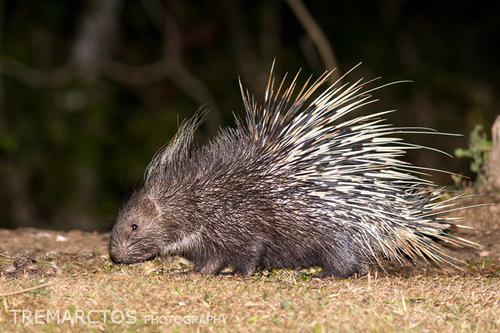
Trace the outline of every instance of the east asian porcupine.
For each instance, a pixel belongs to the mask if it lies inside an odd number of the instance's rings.
[[[473,243],[449,234],[451,219],[439,217],[437,213],[448,207],[450,202],[442,199],[444,189],[434,187],[431,181],[420,178],[421,169],[399,160],[406,150],[424,147],[402,142],[397,135],[410,132],[441,134],[429,129],[393,127],[380,118],[390,110],[349,119],[343,117],[350,112],[372,102],[370,93],[379,88],[363,90],[365,84],[360,80],[352,84],[333,84],[318,94],[318,89],[328,81],[331,72],[327,72],[311,85],[307,82],[298,94],[294,94],[297,76],[286,89],[284,79],[275,92],[272,70],[263,106],[258,106],[252,97],[241,88],[246,114],[244,121],[236,117],[236,128],[224,128],[207,146],[195,147],[191,144],[193,134],[205,115],[202,111],[183,123],[170,143],[156,154],[146,171],[144,185],[132,195],[121,210],[110,235],[109,252],[112,261],[128,264],[149,260],[163,253],[180,255],[194,262],[194,272],[216,274],[229,267],[242,276],[249,276],[258,268],[298,268],[316,266],[323,268],[316,276],[321,277],[333,275],[339,278],[366,274],[371,264],[384,258],[401,263],[407,259],[422,259],[440,263],[449,261],[435,240],[440,240],[457,245],[469,245]]]

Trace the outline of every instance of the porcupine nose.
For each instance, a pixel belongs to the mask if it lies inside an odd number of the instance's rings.
[[[112,244],[110,244],[109,249],[109,255],[111,260],[115,263],[122,263],[126,264],[127,262],[126,255],[126,249],[120,244],[116,245]]]
[[[121,261],[119,257],[115,254],[116,253],[110,250],[109,253],[110,259],[115,263],[121,263]]]

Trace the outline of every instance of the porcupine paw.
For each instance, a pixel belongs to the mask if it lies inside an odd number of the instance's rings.
[[[369,274],[368,273],[370,269],[370,265],[368,264],[362,264],[357,268],[357,272],[358,277],[361,277],[367,274]]]
[[[359,264],[357,265],[349,266],[340,268],[330,265],[324,265],[321,271],[312,276],[315,278],[328,278],[332,276],[338,279],[347,279],[355,274],[359,277],[363,276],[367,274],[369,270],[369,265],[365,264]]]
[[[317,273],[313,275],[313,278],[330,278],[332,275],[336,277],[337,278],[343,279],[349,277],[344,275],[346,274],[342,274],[338,271],[334,269],[326,267],[323,267],[322,270]]]

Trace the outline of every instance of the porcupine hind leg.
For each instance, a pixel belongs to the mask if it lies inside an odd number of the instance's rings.
[[[332,275],[339,279],[345,279],[357,273],[359,277],[365,275],[369,272],[369,265],[360,252],[355,251],[353,246],[349,242],[345,243],[340,243],[334,248],[329,248],[330,251],[322,253],[322,262],[320,265],[323,269],[312,277],[323,278],[329,277]]]

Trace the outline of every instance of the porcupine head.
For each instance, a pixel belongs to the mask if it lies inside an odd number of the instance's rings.
[[[198,233],[200,225],[195,226],[191,215],[194,198],[184,186],[189,180],[183,178],[185,173],[180,173],[177,168],[187,167],[184,159],[188,159],[188,151],[192,133],[197,125],[195,122],[184,122],[181,126],[177,135],[166,148],[157,153],[147,170],[145,183],[142,188],[132,194],[118,214],[117,220],[110,235],[109,253],[112,261],[128,264],[152,260],[162,253],[177,250],[190,236]]]
[[[472,245],[467,241],[449,234],[450,220],[436,215],[439,211],[453,204],[442,199],[442,189],[421,189],[434,185],[429,181],[420,178],[420,170],[398,159],[408,150],[423,147],[404,143],[394,134],[408,133],[441,134],[432,130],[392,127],[380,118],[390,110],[346,120],[342,116],[371,102],[371,97],[361,81],[327,88],[314,99],[310,96],[328,80],[330,73],[326,73],[309,87],[307,82],[297,95],[293,94],[297,77],[285,88],[283,81],[274,91],[274,79],[271,75],[262,107],[258,106],[250,95],[242,91],[246,112],[245,120],[236,119],[236,127],[223,129],[209,144],[199,147],[191,147],[192,136],[205,114],[199,111],[191,120],[183,122],[173,140],[155,156],[146,171],[144,185],[132,195],[121,210],[110,235],[109,253],[113,261],[128,264],[149,260],[163,253],[180,255],[194,262],[194,272],[217,273],[229,266],[244,277],[253,274],[256,268],[295,268],[315,266],[321,267],[318,277],[333,275],[340,278],[366,274],[369,265],[385,258],[400,263],[406,260],[424,259],[439,263],[448,261],[435,240],[439,240],[457,245]]]

